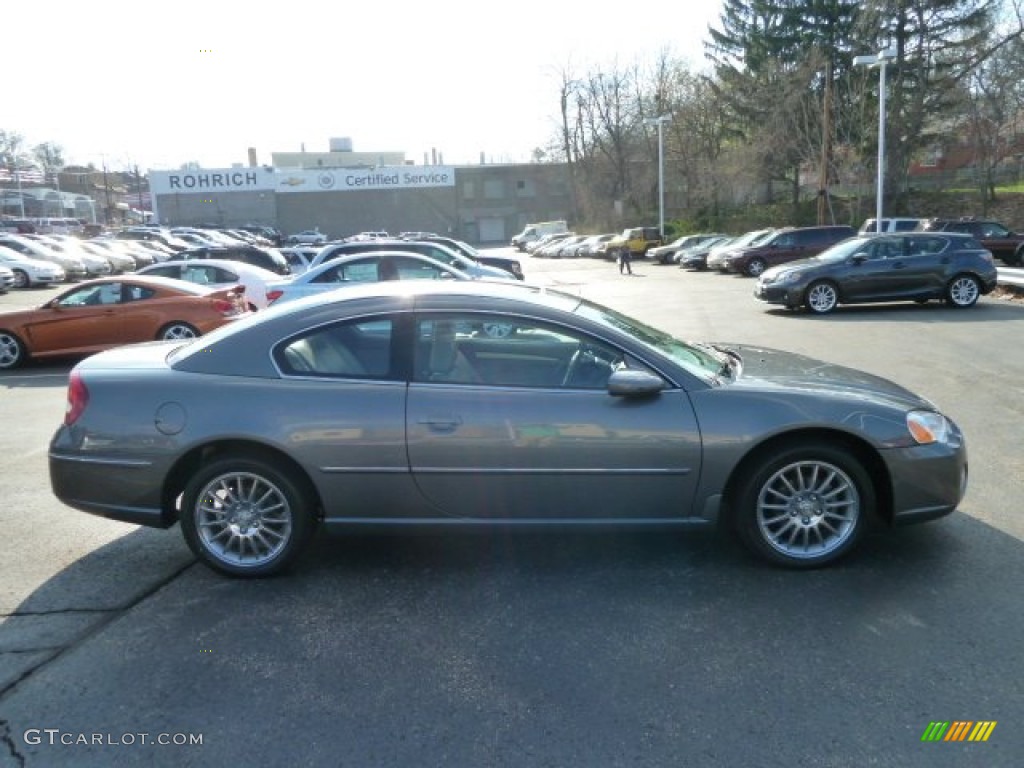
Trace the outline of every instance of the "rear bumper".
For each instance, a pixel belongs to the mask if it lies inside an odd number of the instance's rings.
[[[175,522],[173,514],[160,508],[160,476],[153,463],[147,460],[94,457],[86,457],[64,453],[51,449],[49,456],[49,471],[52,491],[59,500],[70,507],[92,514],[123,522],[154,527],[167,528]]]

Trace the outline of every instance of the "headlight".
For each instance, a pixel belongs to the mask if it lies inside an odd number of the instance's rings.
[[[923,445],[948,442],[952,430],[950,423],[944,416],[936,412],[926,411],[912,411],[907,414],[906,421],[909,432],[916,442]]]

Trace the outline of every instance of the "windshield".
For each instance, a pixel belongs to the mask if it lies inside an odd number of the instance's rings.
[[[581,300],[575,312],[586,318],[614,328],[625,333],[705,381],[711,382],[721,375],[724,368],[728,366],[730,358],[723,352],[706,345],[682,341],[669,334],[609,308],[586,300]]]
[[[842,261],[856,253],[863,251],[874,238],[866,237],[855,237],[843,241],[829,248],[812,258],[819,261],[828,262],[835,262]]]

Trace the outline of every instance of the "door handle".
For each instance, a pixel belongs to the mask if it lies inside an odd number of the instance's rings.
[[[456,415],[450,416],[435,416],[420,418],[417,423],[424,425],[436,431],[453,431],[462,424],[462,418]]]
[[[901,269],[905,268],[905,264],[901,261],[898,261],[893,264],[893,269]]]

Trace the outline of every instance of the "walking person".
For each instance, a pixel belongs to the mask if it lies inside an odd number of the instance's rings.
[[[631,262],[631,252],[627,247],[619,250],[618,261],[620,274],[627,274],[632,275]]]

